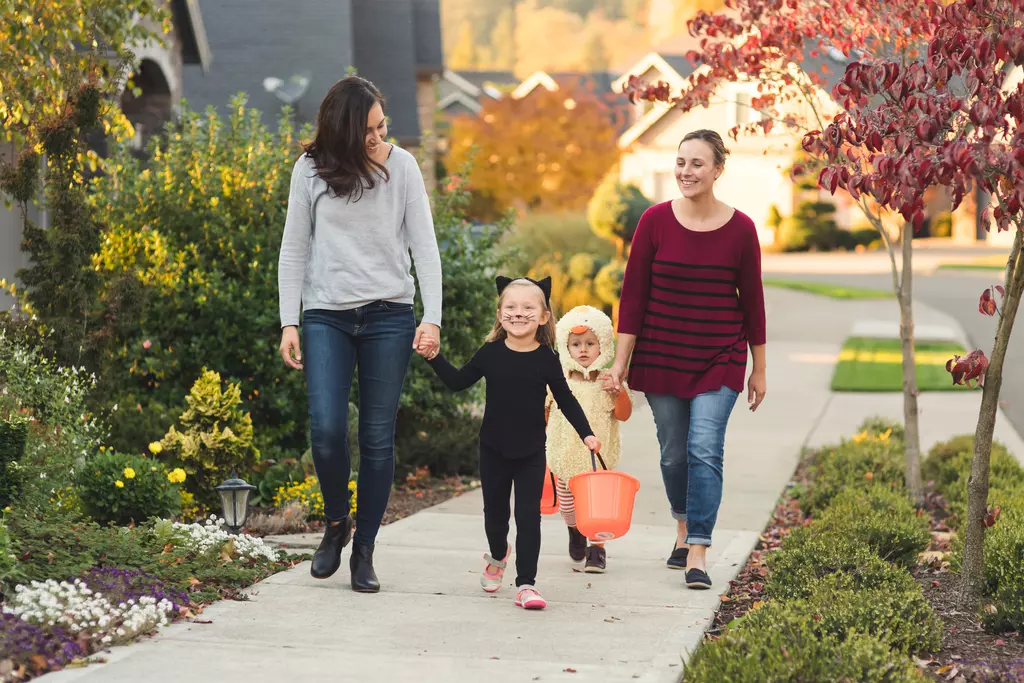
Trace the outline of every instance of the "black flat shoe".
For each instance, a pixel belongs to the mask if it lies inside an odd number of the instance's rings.
[[[373,558],[374,546],[365,546],[358,544],[354,544],[350,556],[351,584],[353,591],[364,593],[375,593],[380,591],[380,585],[374,570],[372,562]]]
[[[606,570],[606,549],[602,546],[591,546],[587,549],[584,573],[604,573]]]
[[[568,527],[569,533],[569,546],[568,546],[570,558],[577,563],[581,563],[587,558],[587,549],[588,545],[587,538],[575,527]]]
[[[686,569],[685,580],[686,586],[691,589],[704,590],[709,589],[713,586],[710,578],[706,572],[698,568]]]
[[[353,527],[353,519],[349,516],[336,525],[328,524],[321,542],[315,553],[311,563],[310,572],[313,577],[319,579],[325,579],[333,575],[340,567],[342,550],[347,545],[351,538]]]
[[[678,548],[674,547],[670,556],[667,561],[667,565],[670,569],[685,570],[687,562],[689,548]]]

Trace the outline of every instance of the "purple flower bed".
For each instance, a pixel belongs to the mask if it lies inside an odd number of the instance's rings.
[[[137,570],[127,570],[108,567],[101,568],[93,567],[80,578],[89,588],[104,595],[111,603],[116,604],[132,599],[138,601],[139,597],[150,596],[159,601],[165,599],[172,603],[177,611],[189,605],[190,601],[186,593],[171,588],[163,581]]]
[[[38,655],[45,659],[49,669],[65,666],[77,657],[81,657],[86,654],[74,637],[62,628],[44,629],[24,621],[18,616],[0,612],[0,660],[9,659],[18,664],[22,664],[34,668],[31,658]]]

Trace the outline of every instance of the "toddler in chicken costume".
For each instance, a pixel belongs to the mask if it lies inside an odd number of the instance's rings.
[[[598,464],[612,470],[620,459],[619,422],[629,419],[632,408],[628,387],[624,383],[621,391],[613,393],[604,390],[599,379],[601,372],[614,359],[614,329],[611,319],[601,311],[590,306],[579,306],[566,313],[558,322],[556,328],[556,348],[568,385],[582,407],[595,434],[603,446]],[[574,570],[602,574],[606,568],[606,553],[603,544],[592,542],[588,548],[588,539],[577,530],[574,500],[567,483],[573,476],[593,470],[593,463],[589,449],[581,442],[573,428],[548,394],[547,405],[549,411],[546,450],[548,466],[556,478],[555,484],[560,512],[568,527],[569,535],[569,554],[574,563]]]

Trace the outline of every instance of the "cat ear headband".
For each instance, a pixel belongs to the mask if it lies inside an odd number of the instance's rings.
[[[528,277],[512,278],[498,275],[495,280],[498,294],[500,296],[509,284],[518,279],[526,280],[534,284],[540,288],[544,294],[546,306],[550,309],[550,298],[552,281],[550,275],[538,281],[532,279]]]

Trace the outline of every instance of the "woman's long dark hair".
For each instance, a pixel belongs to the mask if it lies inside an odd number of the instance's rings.
[[[388,171],[383,165],[371,159],[366,150],[366,129],[369,113],[374,104],[385,106],[385,99],[371,82],[358,76],[349,76],[332,85],[320,106],[314,139],[302,147],[314,161],[318,174],[338,197],[348,197],[350,201],[358,201],[365,189],[373,189],[379,181],[389,179]]]

